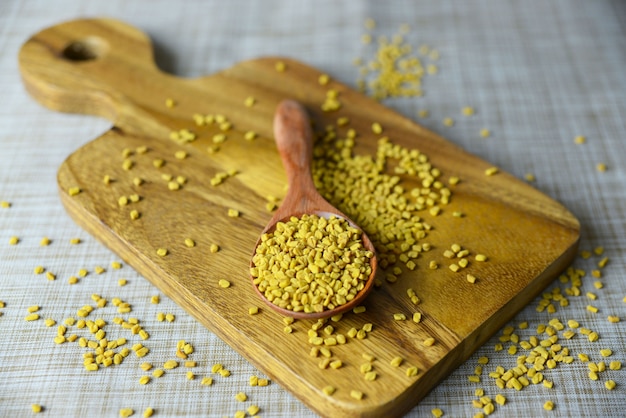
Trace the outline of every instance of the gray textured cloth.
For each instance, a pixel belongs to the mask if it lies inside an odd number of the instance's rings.
[[[256,403],[263,417],[315,416],[310,410],[275,383],[267,387],[248,387],[249,376],[260,372],[164,296],[158,306],[148,302],[159,291],[126,266],[117,271],[109,266],[117,257],[74,224],[65,213],[57,196],[55,174],[66,156],[111,126],[107,121],[85,116],[57,114],[39,106],[23,90],[17,64],[18,47],[33,33],[65,20],[88,16],[106,16],[121,19],[147,32],[153,38],[160,67],[179,76],[194,77],[212,73],[242,60],[265,55],[287,55],[324,70],[341,81],[355,86],[358,75],[353,58],[372,59],[376,46],[361,43],[365,19],[371,17],[378,23],[372,35],[392,37],[406,23],[410,29],[404,38],[416,49],[424,43],[440,51],[437,75],[424,77],[424,97],[388,100],[386,104],[477,155],[518,176],[534,173],[537,188],[566,205],[582,223],[581,249],[591,250],[601,245],[610,260],[603,270],[603,289],[595,289],[591,272],[602,257],[579,258],[574,265],[587,271],[582,287],[583,294],[553,315],[536,311],[539,299],[522,311],[510,324],[529,323],[528,330],[515,330],[523,339],[535,334],[537,326],[557,316],[563,323],[572,318],[600,335],[600,340],[590,344],[582,334],[563,342],[577,360],[543,372],[554,384],[553,390],[534,384],[521,391],[498,389],[487,374],[497,366],[514,367],[516,355],[494,351],[498,334],[414,408],[408,416],[428,416],[436,406],[448,416],[467,417],[480,411],[472,406],[478,386],[490,397],[503,392],[508,402],[495,408],[499,416],[623,416],[626,409],[626,370],[600,372],[598,381],[589,380],[587,367],[576,355],[586,352],[593,362],[618,360],[626,364],[626,258],[626,165],[623,161],[626,151],[626,3],[619,1],[498,1],[494,0],[438,1],[282,1],[174,2],[162,0],[141,1],[6,1],[0,2],[0,86],[4,99],[0,111],[0,200],[11,202],[11,208],[0,208],[0,300],[7,305],[0,309],[0,416],[29,416],[31,403],[43,404],[46,416],[117,416],[121,408],[133,408],[138,416],[149,405],[161,416],[229,416]],[[56,326],[24,321],[29,306],[41,305],[40,316],[61,322],[91,300],[91,293],[127,300],[152,331],[151,345],[158,358],[170,358],[176,341],[183,339],[194,343],[199,364],[196,381],[188,382],[181,368],[145,386],[139,385],[141,359],[131,358],[121,366],[89,374],[84,371],[82,353],[75,346],[55,345]],[[216,377],[213,386],[200,386],[199,381],[217,361],[232,371],[231,378]],[[468,380],[482,355],[488,357],[479,385]],[[32,273],[38,264],[58,275],[54,283]],[[175,323],[159,323],[153,318],[156,311],[174,313]],[[66,281],[83,267],[93,273],[71,286]],[[240,391],[248,393],[249,401],[241,404],[233,396]],[[463,106],[474,106],[474,117],[461,116]],[[108,268],[101,277],[92,272],[97,264]],[[556,405],[551,413],[541,408],[548,399]],[[453,128],[442,125],[445,116],[456,119]],[[618,385],[610,392],[603,385],[610,378]],[[431,116],[418,119],[416,111],[426,108]],[[43,235],[53,239],[49,246],[38,245]],[[491,129],[490,138],[480,138],[481,128]],[[17,246],[7,244],[11,235],[21,238]],[[588,138],[585,144],[573,143],[578,134]],[[600,308],[596,315],[586,310],[588,303]],[[608,315],[620,316],[623,322],[609,323]],[[614,354],[605,359],[599,353],[606,347]],[[70,245],[71,237],[82,237],[81,245]],[[606,172],[596,170],[597,163],[606,163]],[[129,280],[125,287],[118,287],[120,277]],[[594,301],[585,296],[588,291],[599,297]],[[557,280],[549,289],[563,286]]]

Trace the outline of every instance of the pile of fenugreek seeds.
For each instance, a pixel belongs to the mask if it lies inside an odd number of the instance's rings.
[[[300,217],[292,217],[285,222],[279,222],[274,231],[263,234],[252,260],[254,265],[251,269],[253,282],[268,300],[279,307],[297,312],[311,313],[334,309],[352,300],[363,288],[372,271],[370,263],[373,253],[364,247],[361,237],[361,231],[351,226],[345,219],[334,217],[328,219],[315,215],[304,214]]]

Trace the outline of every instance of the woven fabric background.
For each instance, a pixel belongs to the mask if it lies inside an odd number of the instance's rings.
[[[574,355],[587,352],[593,362],[619,360],[626,366],[626,112],[626,2],[618,0],[517,0],[361,1],[192,1],[140,0],[30,1],[8,0],[0,2],[0,155],[0,201],[10,201],[11,208],[0,208],[0,300],[7,304],[0,311],[0,416],[29,416],[32,403],[44,405],[44,417],[117,416],[121,408],[133,408],[138,416],[149,405],[162,417],[228,417],[252,403],[261,406],[260,417],[315,417],[311,411],[278,385],[250,388],[247,378],[260,372],[166,297],[156,306],[148,300],[160,292],[126,265],[117,271],[109,266],[117,257],[74,224],[66,214],[57,195],[55,173],[65,157],[109,128],[110,122],[93,117],[55,113],[41,107],[23,90],[16,57],[21,44],[41,29],[71,18],[105,16],[121,19],[147,32],[154,41],[159,67],[182,77],[195,77],[221,70],[242,60],[265,55],[287,55],[324,70],[342,82],[355,86],[358,75],[353,58],[373,59],[375,46],[361,43],[366,18],[376,19],[373,37],[395,35],[403,23],[410,26],[404,38],[416,49],[424,43],[440,51],[438,75],[424,77],[424,97],[387,100],[387,105],[516,176],[534,173],[536,187],[568,207],[582,223],[581,249],[590,250],[602,246],[609,261],[602,274],[603,289],[595,289],[589,273],[583,281],[583,294],[553,315],[536,311],[538,299],[517,315],[510,325],[528,322],[529,329],[516,331],[525,339],[552,318],[575,319],[601,336],[594,344],[579,336],[565,343]],[[55,345],[56,327],[45,328],[43,321],[24,322],[28,306],[39,305],[42,318],[55,318],[59,324],[89,302],[94,293],[120,298],[134,305],[133,313],[151,332],[152,356],[167,359],[180,338],[194,343],[198,377],[208,375],[211,364],[220,362],[232,372],[232,377],[218,378],[210,388],[187,380],[180,368],[145,386],[138,385],[140,359],[91,374],[84,372],[82,353],[75,345]],[[506,390],[507,404],[496,408],[495,416],[558,416],[619,417],[626,412],[626,369],[601,373],[598,381],[589,380],[587,364],[577,360],[543,373],[554,382],[554,389],[531,385],[520,392]],[[516,355],[493,351],[500,335],[496,335],[407,415],[411,417],[428,416],[435,407],[452,417],[470,417],[479,411],[472,406],[477,386],[492,397],[501,392],[486,374],[497,366],[514,367]],[[481,356],[489,356],[480,384],[468,382]],[[574,266],[591,272],[601,257],[578,258]],[[38,264],[58,274],[54,283],[32,273]],[[92,272],[73,287],[66,283],[82,267]],[[163,324],[154,319],[157,311],[173,313],[177,321]],[[477,115],[463,118],[461,108],[473,105]],[[243,405],[233,396],[244,390],[251,400]],[[613,355],[605,359],[599,354],[602,348],[612,348]],[[603,386],[609,378],[618,384],[611,392]],[[550,399],[556,407],[550,413],[541,407]],[[102,276],[92,273],[96,265],[108,268]],[[441,121],[452,116],[457,123],[447,128]],[[490,138],[480,138],[481,128],[491,129]],[[50,246],[38,245],[44,235],[52,239]],[[102,316],[115,317],[114,308],[105,308]],[[621,316],[620,323],[609,323],[607,315]],[[573,143],[578,134],[588,138],[585,144]],[[596,315],[586,310],[588,303],[600,308]],[[19,245],[8,245],[10,236],[20,237]],[[427,118],[416,117],[421,108],[430,111]],[[79,246],[68,243],[73,236],[83,239]],[[592,302],[584,293],[593,291],[599,298]],[[606,172],[596,170],[597,163],[606,163]],[[124,288],[116,283],[121,277],[129,281]]]

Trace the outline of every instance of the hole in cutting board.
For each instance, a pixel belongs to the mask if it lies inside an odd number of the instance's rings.
[[[99,38],[92,37],[72,42],[65,47],[62,52],[62,56],[66,59],[79,62],[86,61],[90,61],[101,57],[105,51],[105,42]]]

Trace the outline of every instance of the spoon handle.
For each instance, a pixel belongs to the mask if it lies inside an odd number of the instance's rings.
[[[313,136],[309,117],[304,107],[294,100],[284,100],[277,107],[274,120],[274,131],[275,139],[288,179],[290,194],[300,192],[300,198],[305,196],[310,197],[312,192],[317,193],[311,175],[311,166],[313,150]]]

